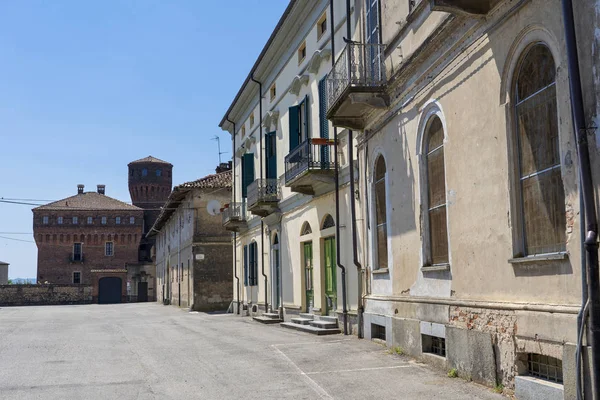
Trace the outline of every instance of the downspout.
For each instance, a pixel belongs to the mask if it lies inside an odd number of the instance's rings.
[[[239,278],[237,272],[237,232],[234,232],[234,243],[233,247],[234,263],[234,275],[236,280],[237,308],[237,314],[240,315],[240,285]],[[235,154],[236,148],[236,124],[227,117],[227,121],[233,125],[233,155],[232,176],[233,180],[232,184],[233,188],[233,204],[236,200],[236,168],[235,170],[236,158]]]
[[[346,284],[346,269],[342,264],[340,260],[341,256],[340,241],[340,215],[339,192],[339,173],[338,150],[338,134],[337,127],[334,126],[334,143],[335,171],[334,175],[335,179],[335,210],[336,247],[336,259],[337,267],[341,270],[342,286],[343,316],[344,335],[348,335],[348,314],[347,307]],[[330,0],[331,39],[332,61],[332,70],[335,66],[335,55],[334,38],[335,34],[334,9],[333,0]]]
[[[592,348],[592,371],[593,381],[591,385],[594,395],[594,399],[600,399],[600,277],[598,265],[598,244],[597,239],[598,229],[592,175],[587,138],[579,65],[575,27],[572,0],[562,0],[562,7],[565,32],[571,100],[575,135],[579,160],[581,188],[583,194],[584,210],[587,221],[586,230],[585,246],[587,254],[587,278],[590,320],[588,325],[590,330],[590,344]]]
[[[262,130],[262,120],[263,116],[262,109],[262,83],[256,80],[252,74],[251,80],[259,85],[259,147],[260,145],[259,153],[260,157],[259,161],[260,167],[260,178],[262,182],[263,176],[263,146],[262,141],[263,137]],[[261,272],[264,279],[265,285],[264,292],[265,290],[265,313],[269,312],[268,305],[268,282],[267,275],[265,274],[264,263],[265,265],[264,258],[265,251],[264,242],[264,220],[261,216]]]
[[[358,258],[357,239],[356,213],[355,198],[354,164],[354,159],[353,154],[354,150],[353,139],[353,132],[349,130],[348,136],[349,150],[348,148],[349,156],[350,180],[350,200],[351,210],[352,232],[352,240],[353,260],[357,270],[358,296],[357,311],[358,337],[363,339],[362,318],[363,309],[362,298],[362,266]]]
[[[578,337],[576,351],[576,388],[577,400],[583,400],[583,392],[584,382],[581,369],[582,355],[582,348],[583,336],[585,332],[585,322],[587,318],[588,304],[588,295],[587,280],[585,250],[585,245],[584,241],[585,233],[585,208],[583,202],[583,193],[580,189],[579,194],[580,220],[580,233],[581,239],[580,248],[581,260],[580,258],[581,269],[582,291],[582,307],[579,312],[577,318]]]

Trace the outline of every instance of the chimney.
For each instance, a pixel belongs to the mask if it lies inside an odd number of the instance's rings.
[[[84,189],[84,185],[82,184],[78,184],[77,187],[77,193],[79,194],[83,194]]]
[[[216,172],[217,173],[219,173],[231,170],[232,166],[232,162],[230,161],[226,163],[220,163],[218,167],[217,165]]]
[[[98,194],[104,195],[105,193],[105,185],[101,184],[98,184],[97,186],[97,190]]]

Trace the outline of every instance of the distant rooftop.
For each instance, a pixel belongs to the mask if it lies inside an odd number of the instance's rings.
[[[96,192],[83,192],[67,198],[44,205],[35,208],[32,210],[133,210],[142,210],[142,209],[118,200]]]
[[[140,159],[130,162],[128,165],[139,163],[156,163],[161,164],[172,165],[172,164],[163,160],[157,158],[150,155],[150,156]]]
[[[1,261],[0,260],[0,265],[9,265],[9,263]]]

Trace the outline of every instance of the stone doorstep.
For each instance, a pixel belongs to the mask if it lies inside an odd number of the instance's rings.
[[[314,315],[313,314],[305,313],[300,313],[298,314],[300,318],[304,318],[312,320],[314,319]]]
[[[291,318],[290,322],[302,325],[309,325],[313,320],[313,319],[297,317],[293,318]]]
[[[320,320],[315,320],[317,321],[312,321],[311,320],[310,325],[315,327],[327,329],[333,329],[338,327],[337,322],[333,322]]]
[[[283,322],[279,325],[285,328],[293,329],[318,335],[326,335],[337,334],[341,333],[339,328],[332,329],[328,329],[320,328],[309,325],[304,325],[296,323],[290,322]]]
[[[268,318],[279,320],[280,320],[280,316],[279,313],[263,313],[262,316]]]
[[[338,321],[337,317],[327,316],[321,316],[320,315],[319,320],[334,323],[337,325]]]
[[[256,316],[252,318],[254,319],[252,320],[265,324],[276,324],[281,322],[281,320],[279,319],[275,319],[268,317],[260,316]]]

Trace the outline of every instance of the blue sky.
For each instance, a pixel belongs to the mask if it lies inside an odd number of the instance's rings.
[[[77,183],[86,184],[86,190],[94,190],[98,183],[106,184],[107,195],[130,202],[127,186],[127,162],[151,155],[174,163],[173,184],[193,180],[213,172],[218,160],[216,142],[209,140],[216,134],[220,135],[223,150],[230,150],[229,137],[217,126],[286,6],[287,0],[237,0],[225,2],[200,0],[133,0],[87,1],[71,0],[38,1],[3,0],[0,6],[0,197],[11,199],[57,200],[75,194]],[[31,206],[0,203],[0,260],[10,263],[9,277],[36,277],[37,249],[33,242]]]

